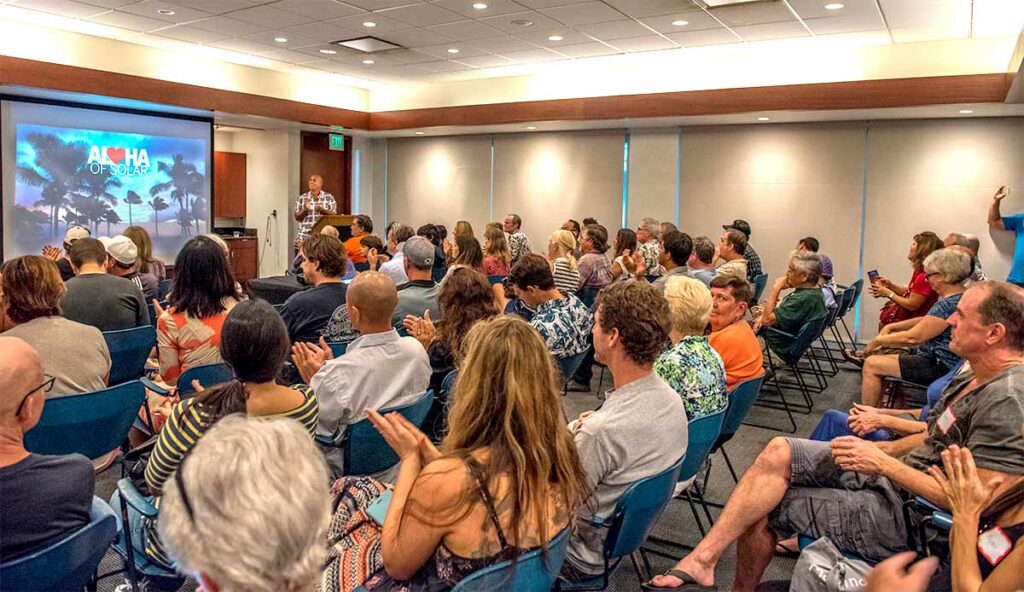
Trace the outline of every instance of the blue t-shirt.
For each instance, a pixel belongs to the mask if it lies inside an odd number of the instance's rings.
[[[1024,213],[1019,213],[1008,216],[1002,218],[1005,229],[1015,232],[1015,250],[1010,272],[1008,277],[1008,281],[1020,284],[1024,284]]]
[[[951,327],[947,325],[942,333],[921,345],[917,349],[918,354],[934,357],[948,369],[956,365],[960,360],[959,356],[949,350],[949,345],[951,337]],[[946,320],[955,312],[962,293],[958,293],[948,297],[940,298],[930,309],[926,315]]]

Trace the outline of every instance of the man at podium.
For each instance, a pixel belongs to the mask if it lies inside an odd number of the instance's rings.
[[[337,205],[334,196],[322,190],[323,180],[320,174],[312,174],[308,181],[308,191],[299,196],[294,213],[294,218],[298,222],[297,239],[301,240],[307,237],[313,227],[323,216],[337,213]]]

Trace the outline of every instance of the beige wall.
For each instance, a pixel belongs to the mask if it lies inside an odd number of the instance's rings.
[[[628,214],[627,225],[634,230],[642,218],[648,216],[675,223],[677,212],[677,193],[679,177],[679,128],[633,130],[630,135]]]

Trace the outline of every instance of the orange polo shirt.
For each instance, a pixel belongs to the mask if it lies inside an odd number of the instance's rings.
[[[361,253],[361,248],[360,241],[362,236],[357,237],[353,236],[345,241],[344,245],[347,257],[355,263],[363,263],[367,262],[367,258]]]
[[[727,388],[731,390],[735,385],[743,381],[763,374],[763,358],[760,344],[751,327],[745,322],[739,322],[730,325],[709,335],[710,346],[721,356],[725,367]]]

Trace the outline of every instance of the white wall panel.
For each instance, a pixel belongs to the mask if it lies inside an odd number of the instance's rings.
[[[676,219],[676,205],[679,165],[679,128],[670,129],[632,130],[630,139],[628,215],[627,222],[630,228],[635,229],[641,219],[648,216],[675,223]]]

